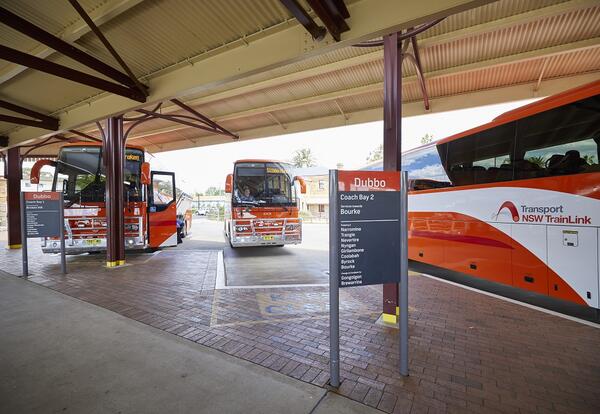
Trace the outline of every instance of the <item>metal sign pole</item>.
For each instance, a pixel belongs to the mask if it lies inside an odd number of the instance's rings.
[[[329,198],[330,202],[329,209],[329,267],[330,331],[330,385],[337,388],[340,384],[339,349],[339,274],[338,276],[339,262],[338,211],[338,170],[329,170]]]
[[[21,216],[21,238],[22,248],[21,246],[22,254],[22,276],[27,278],[28,274],[28,263],[27,240],[27,230],[25,209],[24,192],[21,191],[20,196],[20,204],[21,208],[20,212]]]
[[[401,269],[399,289],[399,349],[400,355],[399,362],[400,374],[403,376],[408,376],[408,171],[401,171],[401,183],[400,222],[400,230],[401,234],[400,247]]]
[[[63,193],[60,193],[59,219],[60,225],[59,224],[60,232],[60,236],[61,262],[61,269],[63,274],[67,273],[66,263],[65,240],[64,233],[65,229],[64,222],[64,208]]]

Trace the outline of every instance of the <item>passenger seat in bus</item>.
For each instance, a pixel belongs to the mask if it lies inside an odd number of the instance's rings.
[[[543,171],[540,166],[530,161],[522,159],[523,160],[515,160],[514,164],[514,168],[516,172],[517,179],[527,179],[540,177],[544,175]]]
[[[569,150],[563,155],[559,154],[555,154],[550,157],[547,165],[551,175],[566,174],[572,174],[581,172],[588,164],[580,155],[579,151],[575,150]]]

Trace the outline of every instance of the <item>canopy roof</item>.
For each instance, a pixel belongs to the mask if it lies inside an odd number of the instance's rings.
[[[200,2],[193,0],[81,0],[81,4],[134,73],[150,89],[145,104],[0,60],[0,98],[60,119],[59,133],[67,139],[75,139],[72,129],[100,138],[94,121],[125,112],[126,117],[139,117],[138,109],[152,110],[162,101],[161,114],[184,115],[190,113],[169,100],[174,97],[242,139],[249,139],[382,119],[383,87],[383,55],[381,47],[365,48],[353,47],[356,43],[448,16],[444,20],[416,37],[430,104],[426,111],[413,62],[404,60],[403,110],[406,116],[464,108],[552,94],[600,78],[600,4],[592,0],[532,0],[404,2],[373,0],[344,0],[351,17],[347,20],[350,30],[342,33],[340,43],[329,36],[316,42],[279,1],[207,0]],[[13,2],[1,0],[1,7],[68,41],[114,68],[120,67],[69,4],[28,0]],[[132,128],[128,142],[155,152],[232,142],[232,137],[156,118]],[[1,44],[101,77],[93,71],[6,26],[0,25]],[[8,146],[31,143],[56,133],[37,128],[0,122],[0,135],[9,136]],[[56,151],[55,145],[33,151],[44,154]],[[307,2],[299,2],[314,17]],[[0,113],[11,114],[3,108]]]

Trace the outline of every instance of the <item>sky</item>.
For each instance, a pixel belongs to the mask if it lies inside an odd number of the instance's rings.
[[[317,164],[329,168],[336,168],[337,163],[342,163],[344,169],[357,169],[365,165],[368,154],[383,142],[383,121],[325,129],[252,140],[154,154],[164,170],[175,172],[178,187],[191,194],[204,191],[211,186],[223,189],[226,175],[232,172],[234,160],[248,158],[263,158],[286,161],[291,160],[296,150],[304,148],[310,148],[316,159]],[[402,123],[403,151],[419,146],[421,137],[427,134],[433,135],[434,141],[490,121],[499,114],[532,101],[528,100],[461,110],[403,118]]]

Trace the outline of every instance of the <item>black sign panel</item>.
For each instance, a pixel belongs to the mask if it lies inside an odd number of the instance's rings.
[[[336,215],[330,236],[336,239],[336,251],[334,259],[337,265],[338,287],[345,287],[400,282],[400,245],[401,239],[400,216],[400,185],[398,172],[338,171],[337,191],[330,196],[336,198],[330,201]]]
[[[42,237],[58,237],[62,235],[61,216],[61,200],[60,193],[52,192],[26,192],[24,196],[25,222],[26,226],[25,229],[27,238]]]
[[[399,282],[400,272],[400,226],[399,213],[400,193],[396,191],[388,192],[375,191],[371,192],[338,192],[339,218],[339,286],[344,287]]]

